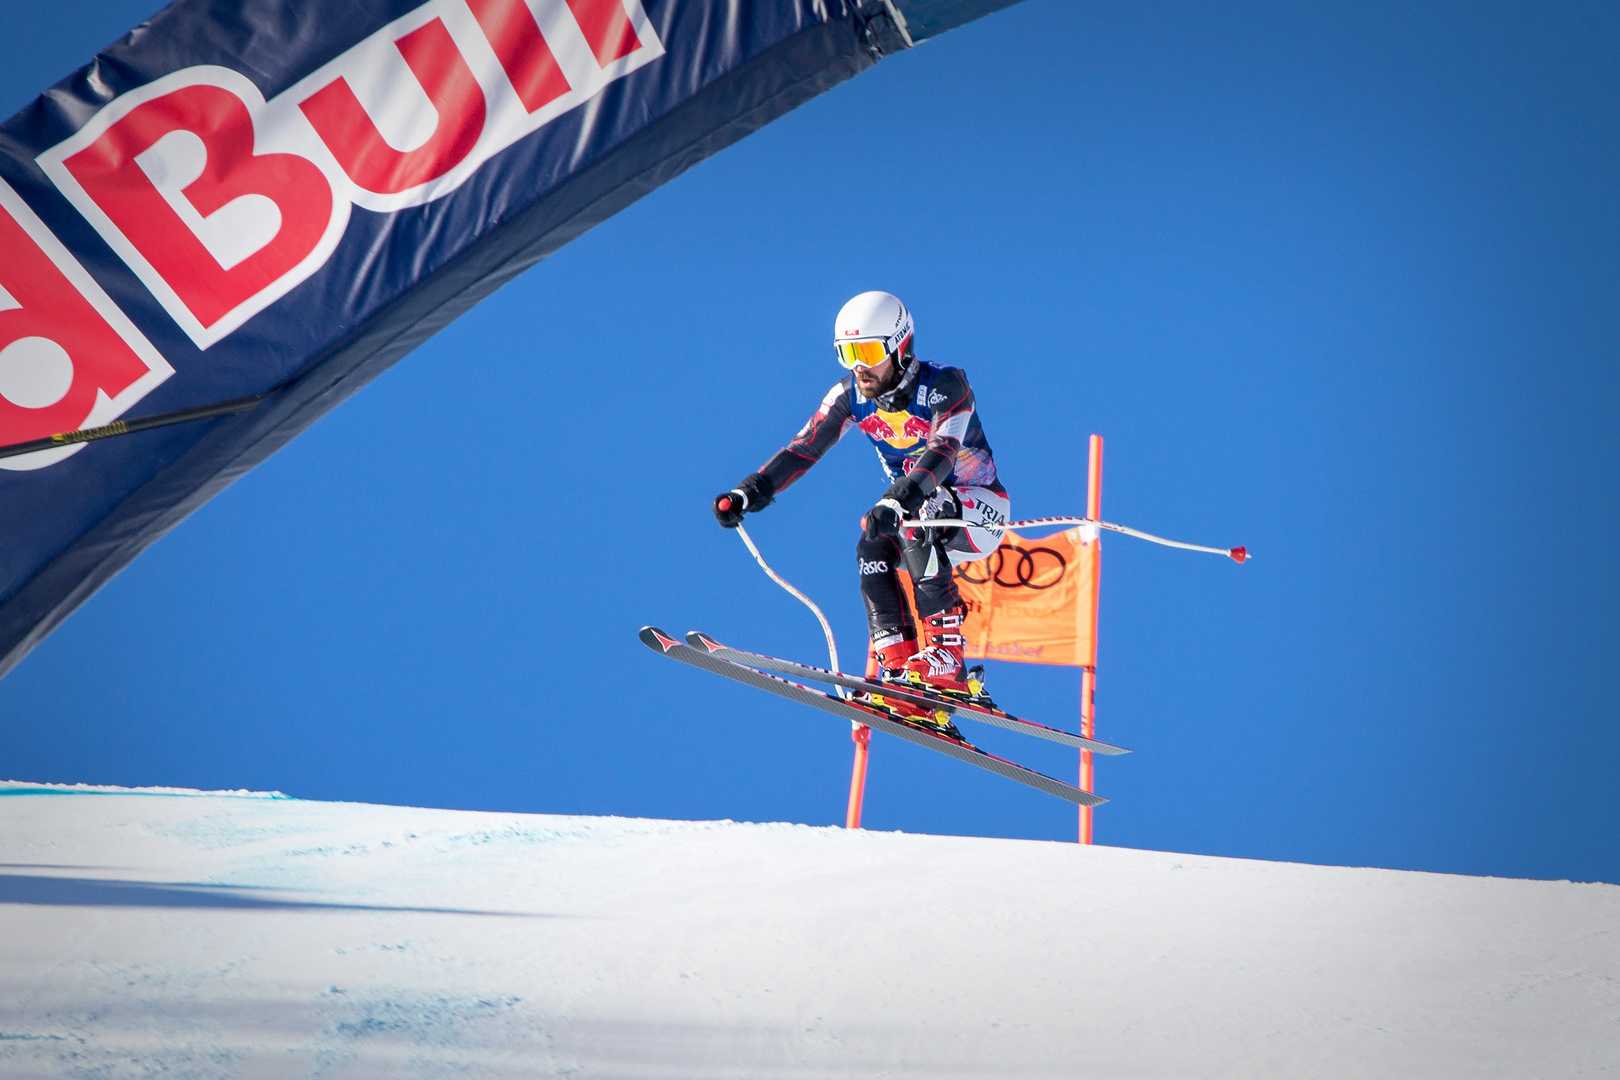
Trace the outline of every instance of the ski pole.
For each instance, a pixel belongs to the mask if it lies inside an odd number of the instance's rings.
[[[120,420],[106,425],[56,434],[42,438],[0,447],[0,459],[48,449],[88,442],[203,419],[246,411],[270,396],[274,391],[263,393],[211,404],[166,412],[132,420]]]
[[[1056,526],[1088,526],[1130,536],[1167,547],[1223,555],[1240,564],[1253,557],[1245,547],[1222,548],[1193,544],[1171,540],[1125,526],[1086,518],[1062,517],[1049,517],[1010,522],[1001,527],[1010,530]],[[986,523],[959,519],[921,519],[900,522],[900,528],[945,527],[965,527],[986,528]]]
[[[771,579],[810,609],[820,624],[825,636],[830,658],[830,670],[834,673],[841,673],[834,634],[827,619],[819,607],[803,593],[785,580],[770,567],[743,526],[739,523],[736,527],[737,532],[758,564]]]
[[[823,630],[829,652],[830,670],[835,674],[841,673],[835,638],[829,623],[821,609],[803,593],[777,574],[768,564],[740,521],[735,529],[748,549],[767,576],[811,610]],[[852,736],[857,747],[846,819],[846,828],[859,828],[864,792],[870,730],[869,726],[851,720]],[[845,688],[835,687],[833,692],[840,698],[849,699],[852,693]],[[730,496],[721,499],[720,507],[722,511],[731,509]],[[868,669],[873,665],[869,654]],[[873,673],[869,670],[865,673],[869,676]]]

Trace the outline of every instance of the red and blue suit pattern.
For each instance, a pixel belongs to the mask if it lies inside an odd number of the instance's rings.
[[[917,634],[899,591],[898,570],[903,564],[912,580],[917,614],[925,618],[956,608],[960,602],[952,576],[953,564],[984,557],[996,548],[1009,506],[976,410],[973,392],[962,369],[912,360],[894,389],[869,400],[848,376],[836,383],[799,434],[760,469],[778,493],[798,479],[853,427],[871,439],[890,483],[909,476],[927,499],[920,512],[926,517],[967,517],[986,521],[987,529],[910,529],[897,536],[861,537],[856,549],[862,591],[875,647]]]
[[[985,487],[1000,491],[995,464],[976,411],[973,393],[963,370],[914,360],[894,390],[869,400],[855,387],[852,375],[844,377],[829,390],[817,411],[796,437],[761,468],[779,493],[815,464],[853,426],[870,438],[891,482],[921,467],[933,480],[924,486],[928,494],[945,485]]]

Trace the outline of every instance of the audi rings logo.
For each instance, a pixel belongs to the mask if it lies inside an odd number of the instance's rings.
[[[1066,560],[1058,551],[1044,547],[1027,548],[1003,544],[985,560],[962,564],[956,572],[961,579],[974,584],[983,584],[993,581],[997,586],[1008,588],[1048,589],[1061,581],[1066,571]],[[974,576],[982,568],[982,576]]]

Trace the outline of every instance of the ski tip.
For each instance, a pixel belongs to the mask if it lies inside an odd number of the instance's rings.
[[[712,653],[724,648],[721,644],[702,632],[694,630],[687,633],[686,638],[687,643],[693,647],[703,648]]]
[[[1250,557],[1245,546],[1240,546],[1229,550],[1227,555],[1239,564],[1246,562]]]
[[[639,631],[639,638],[648,647],[667,654],[671,648],[682,643],[678,639],[674,638],[655,627],[645,626]]]

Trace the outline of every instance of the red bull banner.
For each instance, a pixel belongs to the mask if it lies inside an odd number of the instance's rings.
[[[1039,540],[1027,540],[1010,531],[1005,534],[999,548],[986,559],[956,566],[955,581],[967,610],[964,631],[966,657],[1095,668],[1101,549],[1095,530],[1079,527]]]
[[[1011,0],[197,0],[177,0],[0,126],[0,446],[237,398],[269,395],[249,411],[89,444],[76,443],[0,459],[0,674],[153,540],[500,284],[669,179],[771,120],[908,45]]]

